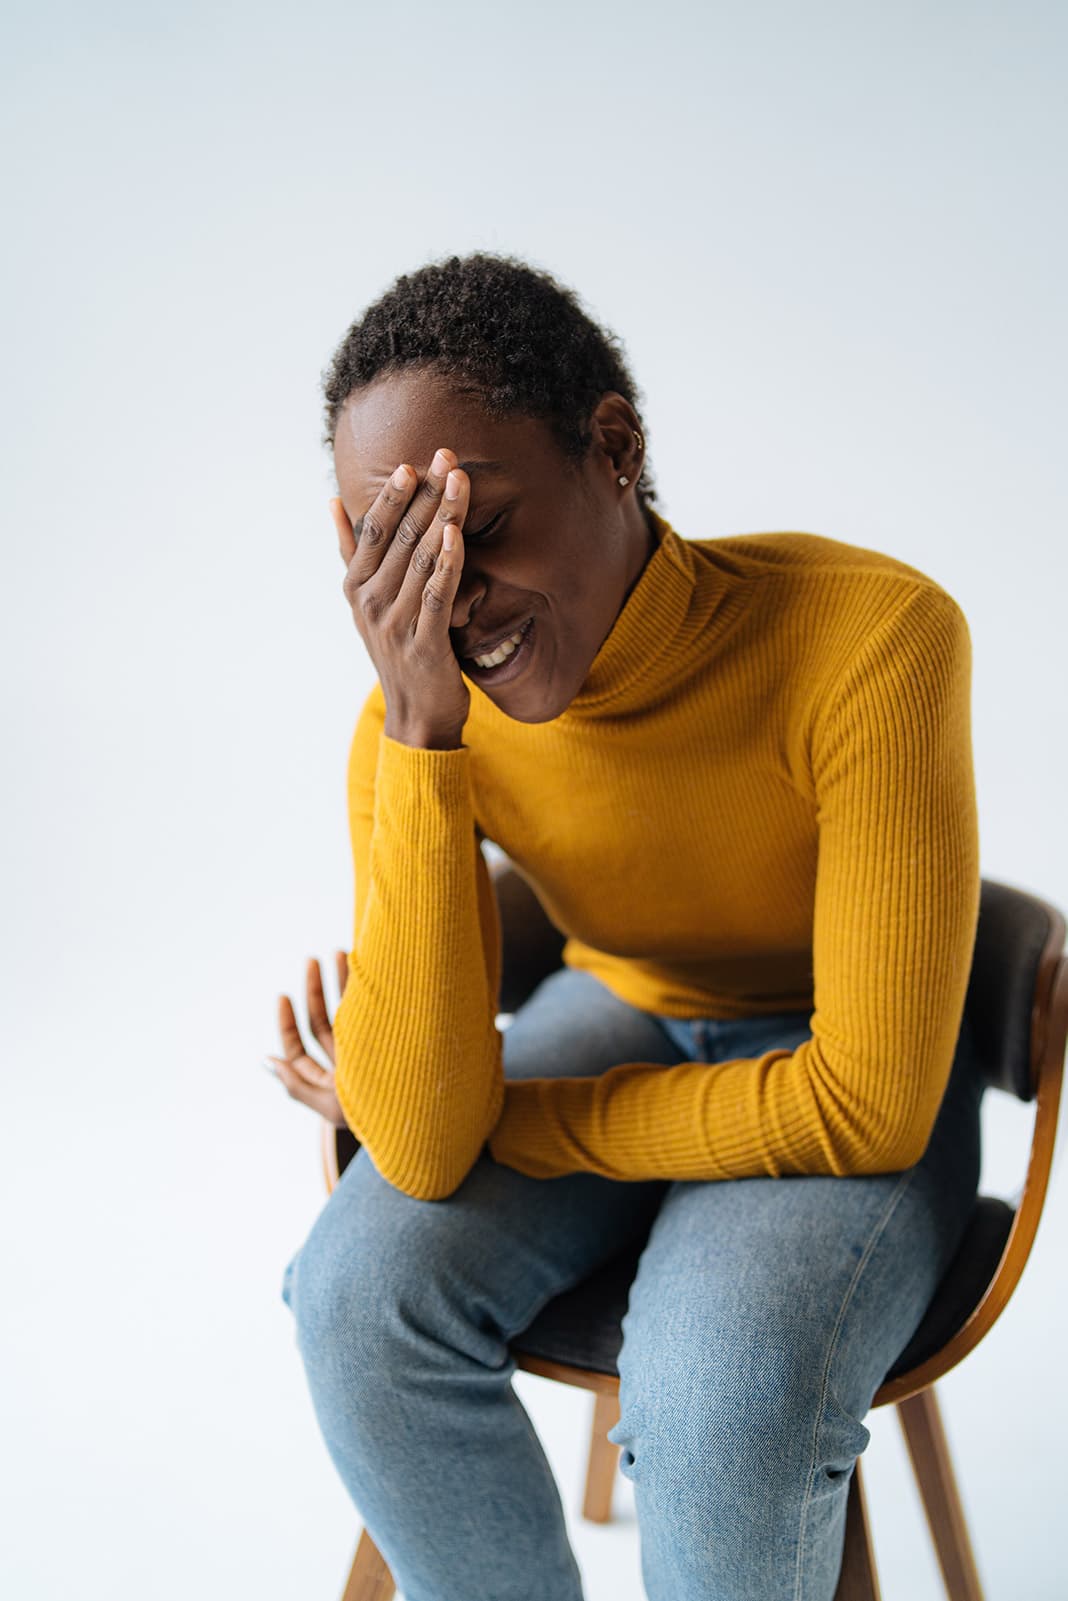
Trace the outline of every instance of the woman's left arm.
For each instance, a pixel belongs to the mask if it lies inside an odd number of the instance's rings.
[[[584,1169],[619,1180],[708,1179],[790,1174],[865,1174],[899,1170],[918,1161],[926,1147],[952,1066],[973,954],[980,890],[978,825],[971,746],[971,646],[964,614],[944,590],[918,584],[870,636],[814,723],[811,750],[819,835],[813,934],[814,1007],[811,1038],[797,1047],[721,1063],[622,1064],[595,1078],[530,1079],[506,1083],[503,1112],[488,1142],[493,1157],[529,1175],[546,1178]]]

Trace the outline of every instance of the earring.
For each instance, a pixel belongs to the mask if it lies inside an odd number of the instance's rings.
[[[620,474],[617,480],[620,485],[625,487],[630,481],[627,476]],[[641,434],[635,430],[631,430],[638,442],[639,448],[643,447],[643,442]]]

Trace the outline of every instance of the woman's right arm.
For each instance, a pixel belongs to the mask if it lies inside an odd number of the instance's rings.
[[[408,464],[399,464],[355,526],[340,497],[330,502],[353,620],[376,668],[378,681],[359,718],[349,765],[349,811],[355,874],[355,921],[349,975],[334,1023],[337,1100],[351,1128],[390,1183],[418,1199],[444,1198],[464,1180],[498,1122],[505,1098],[500,1034],[496,1027],[501,975],[501,934],[497,903],[475,822],[470,752],[461,739],[471,703],[449,629],[464,565],[463,527],[470,501],[469,477],[443,447],[419,486]]]
[[[385,696],[376,683],[358,719],[348,762],[348,811],[354,870],[354,931],[346,986],[335,1016],[336,1094],[349,1125],[387,1181],[417,1199],[444,1199],[464,1181],[499,1118],[504,1096],[501,1036],[495,1025],[501,966],[501,936],[496,897],[476,833],[468,748],[433,749],[401,743],[385,734]]]

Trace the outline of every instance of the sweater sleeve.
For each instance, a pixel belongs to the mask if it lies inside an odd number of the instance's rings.
[[[876,628],[812,718],[810,747],[818,836],[813,935],[814,1006],[810,1038],[797,1047],[715,1064],[623,1063],[596,1077],[532,1079],[506,1083],[503,1114],[489,1141],[493,1158],[537,1178],[584,1170],[621,1180],[704,1180],[792,1174],[870,1175],[913,1165],[926,1149],[955,1055],[974,946],[981,882],[970,723],[971,645],[964,614],[944,590],[919,586]]]
[[[336,1057],[335,1091],[347,1122],[386,1180],[413,1198],[436,1201],[455,1191],[472,1167],[500,1113],[503,1096],[502,1038],[494,1023],[500,976],[500,928],[495,896],[475,825],[468,747],[442,751],[407,746],[384,735],[385,701],[377,683],[363,708],[352,741],[348,765],[348,811],[355,881],[354,932],[347,982],[333,1022]]]

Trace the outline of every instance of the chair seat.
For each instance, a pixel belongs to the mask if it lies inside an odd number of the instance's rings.
[[[893,1378],[918,1366],[943,1348],[963,1325],[979,1303],[995,1275],[1015,1217],[1014,1208],[999,1198],[978,1196],[960,1246],[913,1336],[887,1376]]]
[[[609,1261],[582,1283],[548,1301],[524,1332],[511,1338],[511,1350],[618,1378],[617,1360],[622,1344],[621,1324],[643,1247],[635,1247]],[[914,1335],[886,1377],[890,1379],[917,1366],[942,1348],[974,1311],[993,1278],[1005,1246],[1015,1214],[1012,1207],[999,1198],[980,1196],[976,1201],[962,1242]]]

